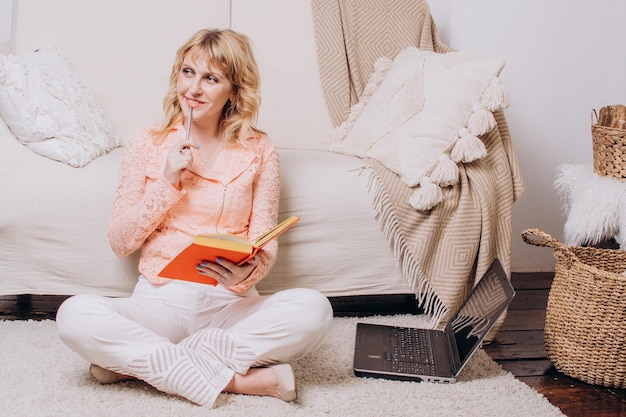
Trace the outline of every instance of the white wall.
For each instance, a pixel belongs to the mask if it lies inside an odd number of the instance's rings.
[[[439,35],[443,42],[449,45],[450,43],[451,28],[452,8],[455,0],[429,0],[429,7],[434,20],[437,26]]]
[[[501,78],[510,95],[511,105],[505,112],[521,164],[526,186],[526,192],[514,208],[513,271],[552,271],[554,262],[551,249],[528,246],[520,239],[520,232],[527,227],[538,227],[561,240],[564,221],[560,203],[553,187],[556,166],[563,163],[592,163],[590,128],[590,109],[618,103],[626,104],[626,51],[623,42],[626,37],[626,3],[622,0],[588,0],[580,2],[559,0],[430,0],[431,9],[443,40],[456,49],[505,58],[506,65]],[[12,0],[0,0],[0,44],[10,39]]]
[[[576,2],[564,0],[453,0],[450,44],[456,49],[503,57],[506,62],[501,78],[510,95],[511,105],[505,112],[521,164],[527,190],[514,207],[513,270],[518,272],[551,270],[553,263],[552,250],[527,245],[520,238],[521,230],[535,226],[562,240],[564,218],[561,204],[553,187],[557,166],[563,163],[592,164],[590,121],[591,110],[618,103],[626,104],[626,23],[626,3],[622,0],[591,0]]]
[[[0,53],[6,53],[11,52],[10,46],[12,42],[12,30],[13,8],[13,0],[0,0]]]

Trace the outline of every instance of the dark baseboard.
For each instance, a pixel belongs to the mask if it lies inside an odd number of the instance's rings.
[[[419,306],[414,294],[384,294],[382,295],[363,295],[328,297],[334,310],[334,316],[338,317],[347,316],[361,316],[382,315],[405,314],[419,314],[423,313],[423,309]]]
[[[332,306],[336,317],[349,316],[356,317],[360,316],[406,314],[420,314],[424,311],[419,307],[414,294],[389,294],[385,295],[357,295],[351,296],[329,297]],[[0,296],[0,319],[16,320],[31,319],[38,320],[55,318],[58,307],[68,296],[64,295],[36,295],[22,294],[24,295]]]

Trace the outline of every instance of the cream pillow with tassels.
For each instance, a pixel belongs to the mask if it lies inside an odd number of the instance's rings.
[[[408,46],[393,59],[380,58],[358,103],[353,106],[347,119],[327,137],[325,150],[378,160],[389,169],[398,174],[406,185],[416,189],[408,201],[416,210],[429,210],[443,200],[442,188],[458,183],[458,163],[469,163],[485,156],[488,152],[479,137],[492,130],[497,125],[492,112],[508,106],[508,97],[498,78],[504,64],[503,59],[486,57],[460,52],[437,53]]]

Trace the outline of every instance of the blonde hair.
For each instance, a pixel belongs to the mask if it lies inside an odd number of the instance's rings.
[[[177,51],[175,61],[170,74],[168,91],[163,101],[164,119],[162,126],[154,131],[156,144],[162,143],[174,126],[184,122],[184,118],[177,94],[177,79],[185,57],[190,53],[194,53],[201,57],[205,57],[209,64],[217,66],[233,86],[233,93],[234,99],[227,102],[222,111],[220,126],[220,133],[226,145],[239,143],[245,146],[248,139],[264,132],[255,128],[260,102],[260,79],[257,65],[252,50],[251,44],[247,36],[228,29],[204,29],[199,31]]]

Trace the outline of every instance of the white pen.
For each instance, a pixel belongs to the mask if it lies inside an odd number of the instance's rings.
[[[190,139],[190,132],[192,117],[193,108],[191,107],[189,107],[188,114],[186,130],[186,141],[189,141]]]

